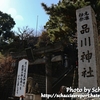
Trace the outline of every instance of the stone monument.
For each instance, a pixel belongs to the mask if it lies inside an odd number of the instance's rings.
[[[86,6],[86,7],[79,9],[76,11],[77,21],[77,26],[78,42],[78,56],[79,68],[78,72],[79,70],[79,88],[87,87],[88,88],[96,87],[100,86],[99,77],[100,79],[99,71],[100,67],[99,69],[99,57],[98,53],[99,55],[98,44],[98,38],[97,25],[94,11],[93,10],[91,7],[92,6]]]
[[[88,6],[84,7],[80,9],[76,10],[77,24],[77,29],[78,45],[78,61],[79,65],[78,69],[79,81],[78,79],[79,83],[79,88],[83,88],[85,87],[91,89],[94,87],[95,88],[99,87],[100,85],[100,68],[99,68],[100,66],[99,55],[98,38],[97,26],[95,13],[94,12],[92,8],[90,7],[92,6]]]

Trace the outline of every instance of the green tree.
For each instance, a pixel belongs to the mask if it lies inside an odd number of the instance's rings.
[[[13,31],[12,30],[13,26],[14,28],[15,22],[11,16],[7,14],[0,11],[0,51],[5,51],[8,46],[13,40],[14,36],[15,36]]]
[[[96,14],[97,24],[99,35],[100,33],[100,0],[61,0],[56,4],[52,4],[49,8],[45,3],[41,3],[41,4],[45,11],[49,16],[49,19],[44,27],[45,28],[47,32],[50,37],[50,40],[54,42],[56,41],[60,41],[64,43],[65,44],[64,48],[65,46],[65,53],[67,53],[67,55],[70,60],[69,62],[75,66],[75,62],[77,59],[77,51],[76,46],[77,48],[76,42],[77,44],[76,40],[77,40],[76,34],[77,36],[77,33],[76,26],[77,28],[76,19],[77,21],[76,16],[76,10],[85,6],[91,5],[94,10]],[[76,39],[75,38],[76,36]]]
[[[14,33],[11,29],[14,27],[15,23],[15,22],[11,16],[7,14],[0,11],[0,36],[3,37],[4,40],[8,40],[8,39],[13,37],[14,35]]]
[[[92,6],[95,11],[97,16],[98,28],[99,30],[100,26],[100,12],[99,14],[100,10],[100,0],[96,0],[94,4],[93,0],[92,1],[90,0],[61,0],[56,4],[52,4],[49,8],[45,3],[41,3],[42,6],[46,12],[49,16],[49,20],[48,21],[44,27],[47,31],[47,32],[50,37],[51,41],[57,41],[61,40],[62,41],[67,41],[65,42],[69,43],[73,42],[73,38],[74,38],[77,31],[76,30],[76,10],[85,6],[90,5]]]

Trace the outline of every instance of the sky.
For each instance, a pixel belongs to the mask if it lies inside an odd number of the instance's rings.
[[[56,4],[60,1],[58,0],[0,0],[0,11],[2,11],[4,13],[10,14],[11,16],[14,20],[16,24],[13,29],[13,30],[17,31],[19,26],[19,28],[22,28],[26,26],[35,30],[38,29],[36,30],[41,30],[46,23],[48,21],[49,17],[46,13],[42,6],[41,5],[42,1],[43,2],[49,6],[52,4]]]

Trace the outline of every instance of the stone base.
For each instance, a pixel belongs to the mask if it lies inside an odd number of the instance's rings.
[[[32,94],[30,94],[26,93],[26,95],[24,99],[25,100],[42,100],[40,95]]]

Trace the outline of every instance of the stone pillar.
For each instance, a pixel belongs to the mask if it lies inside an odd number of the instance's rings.
[[[99,58],[98,41],[97,22],[96,24],[96,21],[95,14],[92,8],[90,7],[92,6],[86,6],[86,7],[79,9],[76,11],[77,21],[77,28],[78,44],[78,60],[79,66],[78,70],[79,78],[79,88],[83,88],[84,87],[89,88],[96,87],[100,86],[100,73],[99,69],[100,71],[99,65],[100,67],[99,61],[100,63]]]

